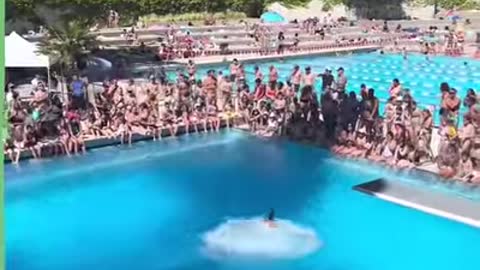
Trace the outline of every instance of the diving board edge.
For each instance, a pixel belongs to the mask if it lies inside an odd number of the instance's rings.
[[[378,188],[379,186],[388,184],[390,182],[381,178],[354,186],[353,185],[353,190],[355,190],[364,193],[382,200],[386,201],[405,207],[413,209],[429,214],[437,216],[465,224],[480,229],[480,220],[475,219],[458,214],[443,210],[433,206],[424,205],[420,204],[388,194],[376,191],[374,189],[370,189],[369,186],[373,186],[374,188]]]

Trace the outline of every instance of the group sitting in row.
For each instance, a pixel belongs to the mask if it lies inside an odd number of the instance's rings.
[[[446,83],[441,83],[442,101],[439,110],[441,122],[438,132],[440,139],[437,149],[431,149],[433,132],[432,108],[419,109],[408,89],[403,89],[396,78],[391,87],[391,96],[384,108],[383,118],[378,117],[379,104],[373,89],[367,89],[364,84],[360,91],[362,100],[358,101],[354,92],[347,95],[328,90],[322,97],[322,111],[328,132],[328,123],[333,122],[335,129],[335,144],[332,148],[333,152],[346,157],[367,159],[398,168],[412,168],[433,160],[438,166],[439,174],[447,179],[456,179],[470,183],[480,183],[480,172],[478,168],[480,161],[480,141],[479,137],[480,117],[480,103],[473,89],[469,90],[463,104],[468,110],[463,116],[463,126],[459,129],[461,101],[455,90]],[[332,107],[336,109],[339,117],[324,110]],[[438,153],[435,157],[432,150]],[[328,116],[334,119],[329,121]]]

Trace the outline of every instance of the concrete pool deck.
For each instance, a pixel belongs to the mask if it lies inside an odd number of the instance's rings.
[[[109,138],[104,136],[93,138],[85,139],[85,145],[87,150],[92,149],[110,146],[122,144],[119,138]],[[138,142],[142,141],[153,140],[153,136],[147,135],[133,134],[132,139],[132,144]],[[20,161],[24,160],[33,159],[33,153],[28,149],[23,149],[20,154]],[[176,136],[185,135],[186,131],[185,125],[179,125]],[[162,138],[167,139],[165,138],[171,137],[167,128],[163,128],[162,131]],[[12,161],[8,155],[4,153],[4,164],[12,163]],[[220,125],[220,129],[227,128],[226,121],[221,119]],[[52,158],[56,157],[67,156],[64,154],[56,156],[47,156],[41,158]],[[195,128],[192,125],[189,129],[189,133],[194,133]],[[201,124],[197,124],[198,131],[203,128]],[[213,132],[210,126],[206,126],[209,132]],[[160,142],[163,139],[159,139]]]
[[[325,49],[315,50],[310,50],[295,52],[288,52],[284,54],[278,55],[280,54],[259,55],[258,53],[246,54],[239,54],[206,56],[194,58],[195,65],[204,65],[215,64],[228,63],[236,59],[243,62],[260,61],[273,60],[281,58],[288,58],[303,57],[307,56],[329,54],[336,53],[363,52],[374,51],[383,47],[379,45],[366,45],[364,46],[353,46],[337,47]],[[185,65],[186,65],[190,59],[178,59],[173,62],[175,63]]]
[[[469,225],[480,229],[480,202],[475,201],[464,198],[452,196],[448,194],[438,193],[431,190],[422,190],[421,188],[415,187],[396,181],[391,181],[384,179],[378,179],[373,181],[367,182],[353,187],[354,190],[367,194],[380,199],[406,207],[415,209],[419,211],[438,216]]]

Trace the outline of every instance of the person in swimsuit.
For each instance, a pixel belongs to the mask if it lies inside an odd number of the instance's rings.
[[[260,79],[256,79],[255,82],[255,89],[253,95],[254,100],[256,101],[260,101],[264,99],[266,94],[266,88],[265,86]]]
[[[237,59],[235,58],[230,66],[230,81],[235,82],[236,82],[237,74],[240,66]]]
[[[302,77],[302,73],[299,66],[297,65],[295,65],[293,71],[291,75],[291,79],[290,79],[293,84],[293,86],[295,93],[298,93],[300,89],[300,86]]]
[[[392,84],[390,87],[389,92],[390,96],[395,98],[399,96],[400,96],[401,92],[402,92],[402,88],[400,83],[398,79],[394,78],[396,79],[393,79]]]
[[[392,131],[387,132],[387,137],[383,146],[382,152],[381,155],[382,160],[386,162],[391,165],[395,165],[392,161],[393,157],[396,152],[397,147],[397,143],[395,139],[394,140],[394,135]]]
[[[271,89],[277,88],[276,87],[277,85],[278,75],[279,77],[277,69],[272,65],[271,65],[269,69],[269,84]]]
[[[195,80],[196,67],[194,62],[192,61],[194,60],[189,60],[188,64],[187,65],[187,71],[189,75],[189,80],[194,82]]]
[[[263,74],[260,69],[258,65],[257,64],[254,68],[255,78],[255,80],[260,79],[262,82],[263,80]]]
[[[410,162],[409,158],[409,154],[412,149],[406,139],[403,139],[398,146],[394,155],[395,162],[395,166],[399,167],[400,168],[410,168],[414,165]]]
[[[306,67],[305,69],[305,73],[303,77],[303,82],[304,86],[309,86],[314,87],[315,85],[315,81],[318,76],[312,73],[311,68],[312,67]]]

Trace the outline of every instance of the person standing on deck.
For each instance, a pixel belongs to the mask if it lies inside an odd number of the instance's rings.
[[[263,81],[263,76],[264,78],[263,74],[260,69],[258,65],[257,65],[254,67],[255,79],[259,79]]]
[[[231,64],[230,67],[230,81],[235,82],[236,82],[237,76],[238,70],[239,72],[240,64],[239,65],[238,60],[235,58]]]
[[[302,78],[302,72],[299,66],[297,65],[295,65],[291,75],[290,79],[293,85],[294,91],[296,93],[298,93],[300,89],[300,86]]]
[[[336,71],[339,73],[337,73],[336,90],[339,92],[345,92],[345,91],[347,84],[348,80],[344,72],[344,68],[342,67],[341,67]]]
[[[206,91],[207,97],[207,98],[211,99],[215,98],[216,94],[217,86],[217,79],[215,75],[215,71],[213,70],[209,70],[206,77],[204,79],[202,84],[205,91]]]
[[[271,89],[276,88],[278,79],[278,72],[275,66],[271,65],[269,69],[269,84]]]
[[[84,81],[80,80],[75,74],[72,78],[72,82],[71,82],[70,86],[72,93],[72,103],[74,108],[79,109],[85,109],[85,93],[86,87]]]
[[[304,86],[308,86],[312,87],[313,90],[315,86],[316,77],[319,77],[311,72],[311,67],[306,67],[305,69],[305,73],[303,77],[303,82]]]
[[[322,77],[322,91],[325,91],[331,88],[334,81],[334,77],[331,70],[327,68],[323,74],[320,74],[317,76]]]
[[[402,87],[399,80],[396,78],[392,81],[392,85],[390,87],[389,91],[390,97],[392,97],[396,98],[400,96],[402,91]]]
[[[191,82],[195,82],[196,65],[195,64],[193,61],[194,60],[189,60],[187,66],[187,70],[189,77],[189,81]]]

